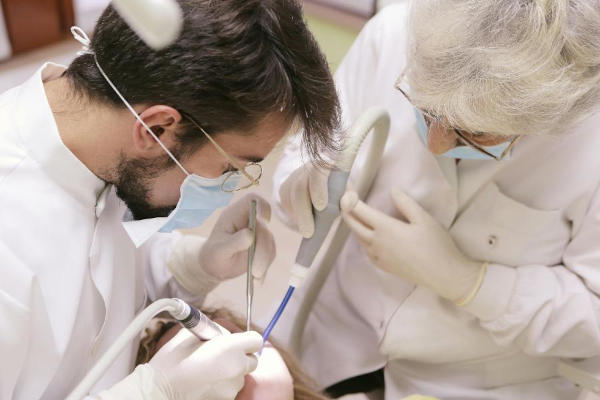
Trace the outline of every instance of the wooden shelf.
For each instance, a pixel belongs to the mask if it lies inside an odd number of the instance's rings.
[[[74,23],[74,12],[71,0],[0,0],[5,18],[6,27],[12,50],[12,54],[17,54],[60,41],[68,34],[70,28]]]

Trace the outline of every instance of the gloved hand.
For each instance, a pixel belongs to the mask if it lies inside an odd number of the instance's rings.
[[[327,206],[328,198],[328,191],[327,184],[330,171],[328,169],[318,168],[312,165],[303,165],[294,171],[284,182],[281,186],[279,192],[281,199],[281,206],[283,211],[289,219],[290,224],[292,228],[297,228],[304,238],[310,238],[314,233],[314,219],[312,207],[319,211],[323,210]]]
[[[458,303],[469,297],[480,281],[480,276],[482,263],[471,260],[458,249],[447,231],[416,202],[406,194],[398,190],[392,190],[392,197],[394,204],[405,220],[400,220],[389,216],[367,205],[359,200],[356,192],[347,192],[342,198],[340,203],[344,220],[365,248],[368,256],[373,263],[382,269],[418,285],[425,286],[440,296]]]
[[[248,194],[222,211],[209,237],[205,239],[200,236],[192,234],[183,235],[170,254],[167,263],[169,269],[181,285],[192,294],[202,294],[213,285],[220,281],[238,276],[246,272],[247,266],[247,251],[252,242],[251,232],[248,228],[249,220],[249,204],[252,199],[257,200],[256,249],[253,265],[253,274],[255,278],[262,278],[276,256],[274,237],[265,224],[271,219],[271,209],[269,203],[261,197],[255,194]]]
[[[177,335],[161,348],[148,364],[143,364],[137,367],[134,372],[111,388],[98,394],[97,398],[104,400],[120,399],[139,400],[147,399],[162,400],[195,400],[199,399],[232,400],[241,389],[244,383],[244,376],[256,369],[258,361],[254,354],[263,346],[262,337],[256,332],[245,332],[220,336],[207,342],[202,343],[186,329],[182,329]]]

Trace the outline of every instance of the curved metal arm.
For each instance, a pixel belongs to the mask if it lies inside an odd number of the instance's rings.
[[[359,149],[367,135],[372,131],[372,141],[368,151],[363,170],[358,180],[355,188],[360,198],[364,198],[370,189],[379,167],[389,132],[390,120],[388,112],[380,107],[374,107],[369,109],[359,117],[350,132],[348,142],[337,166],[343,171],[349,172],[354,162]],[[347,240],[349,233],[349,228],[343,223],[338,223],[327,249],[316,268],[316,272],[307,289],[293,323],[290,344],[291,350],[297,355],[300,350],[301,338],[310,312],[330,272],[339,253]]]

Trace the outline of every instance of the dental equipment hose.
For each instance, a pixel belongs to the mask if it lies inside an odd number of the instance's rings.
[[[142,311],[128,326],[125,330],[106,352],[97,362],[75,389],[68,395],[67,400],[79,400],[87,396],[92,387],[115,360],[128,343],[137,335],[154,316],[164,311],[168,312],[186,328],[201,340],[209,340],[224,333],[219,326],[196,308],[190,305],[184,301],[176,298],[169,299],[161,299],[154,302]]]
[[[348,138],[335,169],[331,171],[328,180],[328,205],[321,211],[313,210],[315,217],[315,231],[312,237],[302,240],[291,273],[289,288],[281,304],[263,334],[263,340],[266,341],[286,306],[295,288],[302,284],[308,273],[309,269],[326,239],[330,230],[340,213],[339,202],[345,191],[350,172],[362,143],[370,132],[373,131],[369,148],[356,188],[359,197],[363,198],[369,190],[377,172],[389,132],[390,120],[388,112],[380,107],[372,107],[363,113],[357,120],[349,133]],[[329,247],[322,260],[321,264],[311,285],[308,289],[293,325],[291,341],[292,349],[298,354],[300,339],[309,313],[330,271],[334,261],[346,240],[349,234],[349,230],[345,224],[340,223],[331,239]]]

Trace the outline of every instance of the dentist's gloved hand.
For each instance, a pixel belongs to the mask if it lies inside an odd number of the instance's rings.
[[[281,199],[281,207],[288,218],[292,228],[296,228],[305,238],[310,238],[314,233],[314,219],[312,207],[321,212],[327,206],[328,198],[328,185],[329,169],[318,168],[310,164],[306,164],[295,170],[284,182],[281,186],[279,192]]]
[[[255,278],[262,278],[273,261],[276,254],[274,237],[265,224],[271,219],[271,207],[266,200],[255,194],[249,194],[224,209],[207,240],[198,235],[190,234],[183,235],[175,245],[167,261],[168,268],[181,286],[193,294],[204,294],[220,281],[238,276],[246,272],[248,249],[252,242],[252,234],[248,227],[249,223],[249,204],[252,199],[257,200],[256,249],[253,264],[253,274]]]
[[[258,360],[254,353],[260,350],[263,344],[262,337],[256,332],[245,332],[220,336],[207,342],[202,343],[186,329],[182,329],[178,334],[159,350],[149,363],[140,365],[126,378],[109,389],[98,394],[97,398],[104,400],[122,399],[137,400],[149,399],[160,400],[195,400],[199,399],[230,400],[234,398],[244,385],[244,376],[256,369]]]
[[[380,268],[418,285],[425,286],[440,296],[458,303],[469,297],[478,284],[482,263],[471,260],[460,251],[447,231],[414,200],[401,191],[393,190],[392,197],[394,204],[405,220],[397,219],[371,207],[359,200],[356,192],[347,192],[342,198],[340,203],[344,220],[364,247],[371,261]]]

